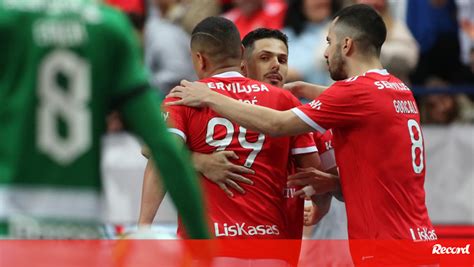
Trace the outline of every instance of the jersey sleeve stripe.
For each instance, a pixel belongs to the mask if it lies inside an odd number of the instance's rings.
[[[305,154],[309,153],[318,152],[317,147],[315,146],[311,146],[309,147],[299,148],[295,148],[291,149],[291,151],[292,155]]]
[[[327,130],[326,129],[322,127],[315,122],[303,112],[299,109],[297,108],[293,108],[290,110],[302,120],[314,129],[322,133],[323,133]]]
[[[184,141],[185,143],[187,140],[187,138],[184,132],[178,129],[174,128],[169,128],[168,131],[169,132],[177,135],[181,137]]]

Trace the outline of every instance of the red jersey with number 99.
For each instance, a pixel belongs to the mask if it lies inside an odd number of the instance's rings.
[[[425,177],[425,161],[423,139],[420,125],[418,109],[410,89],[398,79],[383,70],[373,70],[361,75],[337,82],[312,102],[292,110],[297,116],[315,129],[323,132],[327,129],[332,129],[337,163],[340,172],[342,188],[347,210],[349,239],[408,239],[416,241],[429,241],[437,238],[430,221],[425,203],[424,181]]]
[[[203,185],[207,209],[213,233],[216,237],[226,239],[257,239],[261,238],[272,239],[289,238],[286,223],[284,190],[287,182],[287,169],[289,158],[292,154],[303,154],[317,151],[311,135],[307,134],[294,137],[273,137],[247,130],[207,108],[200,109],[183,106],[168,106],[164,115],[168,117],[172,126],[169,130],[181,136],[191,151],[208,154],[218,151],[226,150],[233,151],[238,155],[239,159],[230,161],[236,164],[248,167],[255,171],[255,175],[243,175],[254,181],[254,185],[250,186],[239,184],[246,190],[246,194],[235,193],[233,198],[229,198],[217,184],[206,179],[201,179]],[[210,89],[243,102],[267,107],[279,110],[287,110],[299,105],[299,101],[288,92],[264,83],[246,78],[236,72],[227,72],[200,81],[208,84]],[[182,235],[182,226],[178,225],[178,233]],[[167,98],[165,102],[173,100]]]

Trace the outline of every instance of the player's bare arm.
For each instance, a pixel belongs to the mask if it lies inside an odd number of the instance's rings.
[[[310,196],[313,202],[311,213],[307,213],[305,207],[305,218],[304,222],[305,226],[317,224],[329,211],[332,197],[332,192],[329,192],[321,194],[316,194],[316,190],[312,190],[315,194]],[[318,153],[316,152],[314,153],[295,155],[293,157],[296,162],[299,171],[306,170],[310,170],[317,169],[321,168],[321,160]],[[304,196],[306,192],[305,188],[310,188],[313,186],[310,184],[301,184],[306,187],[302,189],[295,192],[296,195]],[[333,183],[329,183],[332,189],[337,190],[337,186]],[[288,181],[294,182],[294,180],[290,180]],[[294,177],[295,173],[294,175],[289,177]]]
[[[298,168],[315,168],[320,169],[321,165],[321,159],[317,151],[310,153],[291,155],[294,160]]]
[[[264,107],[245,103],[238,101],[220,94],[209,89],[205,83],[182,81],[180,86],[177,86],[170,92],[169,97],[176,97],[182,99],[172,102],[165,103],[168,105],[184,105],[194,107],[208,107],[225,117],[248,129],[273,136],[290,136],[312,131],[314,130],[299,118],[290,110],[284,111],[279,111]]]
[[[206,154],[195,152],[191,154],[194,166],[196,170],[211,181],[217,184],[229,197],[233,197],[234,193],[230,190],[233,189],[241,194],[245,194],[245,190],[238,183],[245,183],[243,184],[253,185],[253,181],[241,175],[244,174],[254,174],[254,170],[238,165],[234,164],[228,159],[237,159],[237,155],[232,151],[218,151],[211,154]],[[141,151],[142,155],[149,159],[150,155],[149,147],[143,146]],[[182,143],[183,141],[182,137],[176,136]]]
[[[161,184],[161,178],[158,174],[154,169],[153,162],[152,160],[148,160],[145,170],[144,175],[143,182],[141,203],[138,224],[141,226],[148,226],[152,224],[158,209],[164,197],[166,192]]]
[[[317,224],[329,211],[332,198],[332,194],[323,194],[325,195],[313,196],[312,199],[312,206],[308,207],[305,207],[304,214],[304,225],[307,226],[311,226]]]
[[[215,183],[225,192],[227,196],[232,197],[235,195],[231,190],[232,188],[241,194],[245,194],[245,190],[238,183],[245,183],[243,184],[253,185],[253,181],[241,175],[244,174],[254,174],[253,170],[233,163],[229,161],[229,158],[235,158],[238,156],[232,151],[220,151],[209,154],[205,154],[191,151],[191,154],[194,166],[198,172],[211,181]],[[184,144],[184,141],[180,135],[176,137]]]
[[[315,168],[305,168],[303,169],[299,168],[297,173],[289,176],[288,179],[288,186],[309,186],[295,192],[295,195],[307,196],[320,195],[328,193],[335,195],[341,194],[341,189],[339,176],[321,171]]]
[[[339,182],[340,184],[340,179],[339,172],[337,166],[334,167],[324,171],[327,173],[332,174],[337,177],[339,178]],[[333,190],[332,195],[337,199],[342,202],[344,202],[344,199],[341,188],[340,190],[334,191]]]
[[[211,154],[205,154],[194,152],[192,154],[193,161],[197,171],[203,174],[207,178],[218,185],[229,197],[233,197],[234,193],[230,190],[233,189],[241,194],[245,194],[245,190],[238,183],[245,183],[243,184],[253,185],[253,181],[241,175],[244,174],[254,174],[254,170],[238,165],[234,164],[228,159],[238,159],[238,156],[232,151],[218,151]]]

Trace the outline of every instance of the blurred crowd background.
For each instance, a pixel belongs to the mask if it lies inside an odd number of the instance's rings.
[[[182,79],[196,80],[189,54],[190,32],[197,23],[207,16],[221,15],[235,22],[242,36],[255,28],[264,27],[280,29],[289,36],[289,72],[288,81],[300,80],[325,85],[333,83],[328,74],[323,54],[326,47],[326,37],[328,25],[333,15],[342,7],[356,3],[370,4],[383,15],[388,31],[387,39],[382,48],[382,62],[387,70],[400,78],[412,88],[420,109],[421,120],[424,125],[428,172],[426,185],[428,206],[434,223],[442,225],[473,225],[474,221],[472,194],[474,190],[474,133],[473,129],[474,113],[474,0],[220,0],[107,0],[106,2],[123,10],[131,19],[143,44],[144,62],[152,74],[152,82],[164,96]],[[140,152],[138,143],[123,132],[123,127],[117,114],[112,114],[108,122],[110,135],[106,137],[105,148],[106,153],[103,163],[106,179],[105,183],[111,205],[110,220],[116,222],[129,222],[137,218],[141,183],[145,161],[129,151]],[[171,218],[175,215],[168,203],[160,209],[158,217]],[[137,190],[130,195],[130,176]],[[115,198],[115,195],[129,197]]]
[[[189,35],[194,26],[206,16],[221,15],[235,22],[242,37],[254,28],[263,27],[280,29],[289,36],[289,72],[288,81],[301,80],[330,86],[333,81],[329,77],[323,55],[326,45],[327,28],[332,16],[342,7],[356,3],[370,4],[382,14],[388,29],[387,39],[382,49],[382,61],[388,71],[399,77],[412,87],[422,111],[422,119],[423,123],[446,124],[458,121],[465,122],[474,122],[473,99],[474,83],[474,1],[468,0],[285,0],[107,0],[113,5],[119,7],[127,13],[140,32],[143,42],[145,63],[153,74],[153,84],[165,94],[182,79],[196,80],[189,56]]]

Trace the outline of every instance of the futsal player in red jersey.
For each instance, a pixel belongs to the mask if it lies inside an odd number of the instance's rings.
[[[197,109],[180,106],[169,107],[165,110],[171,125],[170,131],[182,137],[191,151],[210,154],[216,151],[228,150],[233,152],[239,157],[232,163],[252,169],[256,174],[246,176],[255,183],[251,186],[242,185],[247,193],[243,195],[237,194],[230,198],[213,182],[202,178],[209,219],[213,235],[219,239],[287,239],[292,237],[287,221],[286,199],[284,193],[287,183],[289,159],[293,157],[299,167],[318,167],[319,160],[312,136],[308,134],[292,137],[277,138],[245,129],[209,109]],[[209,77],[201,80],[215,91],[251,105],[261,105],[281,110],[297,106],[299,102],[290,92],[259,81],[248,79],[239,73],[242,48],[238,32],[234,24],[226,19],[218,17],[210,17],[198,24],[193,32],[191,42],[192,57],[195,70],[200,78]],[[232,265],[245,263],[258,264],[252,258],[264,258],[266,262],[260,264],[266,264],[286,266],[287,262],[295,262],[299,253],[299,247],[286,249],[296,252],[269,256],[261,251],[246,251],[246,247],[239,243],[230,243],[217,254],[222,257],[231,257],[230,262],[227,258],[223,263]],[[328,196],[321,196],[322,201],[330,202]],[[181,234],[181,224],[179,224],[177,233]],[[177,99],[168,99],[164,102],[173,101]],[[237,263],[235,258],[240,258]]]
[[[231,198],[227,197],[219,187],[206,179],[202,181],[204,188],[212,231],[217,238],[245,239],[250,238],[280,239],[288,238],[285,222],[285,216],[282,206],[284,202],[283,192],[287,181],[287,166],[291,151],[295,154],[312,149],[310,156],[302,160],[310,166],[319,164],[315,147],[310,135],[304,135],[292,138],[276,138],[245,129],[209,109],[197,109],[179,106],[166,108],[173,126],[170,131],[180,135],[193,152],[210,153],[215,151],[228,150],[234,151],[239,157],[234,163],[253,169],[256,174],[247,176],[255,183],[251,186],[243,185],[247,193],[243,195],[238,194]],[[197,25],[192,36],[191,45],[193,63],[199,77],[213,76],[202,80],[215,91],[253,105],[261,105],[284,110],[298,105],[298,100],[288,92],[264,83],[246,78],[239,73],[242,50],[238,33],[233,23],[223,18],[211,17]]]
[[[247,77],[268,83],[278,87],[282,88],[286,80],[288,68],[288,40],[285,34],[278,30],[263,28],[259,28],[250,32],[242,39],[242,43],[245,49],[242,64],[242,68]],[[303,229],[304,200],[294,194],[299,187],[286,186],[284,190],[284,197],[286,200],[286,209],[285,213],[287,220],[288,234],[288,238],[301,240]],[[293,160],[291,160],[288,172],[292,174],[297,170]],[[306,151],[300,149],[292,150],[301,153]],[[319,212],[318,216],[324,217],[325,213]],[[315,150],[312,147],[307,153]]]
[[[255,81],[251,86],[261,84],[263,88],[271,87],[269,84],[282,87],[286,76],[288,48],[284,34],[277,30],[260,29],[249,35],[244,39],[243,43],[246,47],[243,65],[244,72],[251,77],[259,80],[268,82],[268,84],[259,83]],[[318,167],[319,163],[319,158],[315,156],[316,148],[311,140],[311,135],[304,135],[306,136],[295,138],[291,138],[290,151],[279,151],[283,146],[276,147],[273,151],[275,156],[270,157],[289,157],[295,160],[298,166],[304,161],[307,162],[304,158],[309,156],[312,160],[304,166]],[[279,216],[282,215],[291,221],[283,226],[279,227],[284,229],[285,234],[277,235],[276,238],[292,238],[301,239],[302,226],[303,222],[303,200],[295,195],[294,200],[301,202],[301,208],[299,212],[289,209],[285,210],[285,207],[280,207],[281,211],[278,211]],[[190,135],[196,138],[197,142],[205,143],[199,134],[202,130],[202,123],[199,123],[200,117],[197,116],[191,120],[198,124],[193,124],[189,121],[174,124],[174,126],[169,130],[181,136],[183,140],[189,140]],[[291,103],[292,107],[300,104],[293,96],[284,90],[272,88],[270,93],[272,100],[265,103],[275,106]],[[156,207],[160,201],[155,198],[147,203],[142,201],[142,209],[140,217],[140,224],[146,225],[151,223],[156,212]],[[236,88],[225,88],[233,90],[237,88],[241,95],[247,93],[241,90],[247,90],[242,82],[243,77],[239,73],[233,72],[230,78],[225,79],[213,86],[220,87],[233,82],[236,76]],[[285,204],[292,195],[286,186],[282,189],[272,190],[268,194],[273,195],[280,190],[280,196],[285,200],[280,200],[272,204]],[[211,156],[217,153],[209,154],[214,151],[222,151],[221,146],[217,146],[203,151],[190,146],[194,155],[199,154],[203,160],[205,155]],[[277,167],[272,167],[280,172],[284,166],[280,164],[282,160],[273,162],[268,158],[263,158],[263,162],[267,164],[264,168],[270,168],[270,166],[276,163]],[[200,71],[203,67],[195,66],[200,77],[205,77],[213,73],[219,73],[222,72],[211,67],[211,73]],[[170,118],[171,123],[175,117],[181,118],[181,116],[175,115],[184,109],[179,109],[175,112],[168,111],[164,117]],[[148,180],[145,174],[144,191],[144,195],[150,195],[149,189],[155,189],[155,185],[148,185],[146,181]],[[241,234],[235,235],[231,233],[231,239],[239,238],[242,235],[248,235],[241,229]],[[216,236],[227,236],[226,232],[222,233],[219,227],[215,231]],[[235,145],[227,146],[225,151],[239,154],[233,149]],[[183,130],[188,125],[197,125],[198,129]],[[212,200],[218,205],[222,205],[220,201],[214,201],[213,198],[222,194],[212,194]],[[244,238],[253,238],[261,236],[252,234]],[[236,167],[237,162],[233,161],[228,164]],[[238,69],[238,65],[232,62],[233,69]],[[204,169],[203,170],[203,177],[208,178]],[[239,208],[238,212],[245,212],[244,209]],[[208,122],[210,118],[204,118],[203,121]],[[266,182],[272,183],[268,176]],[[216,185],[212,185],[212,189],[216,189]],[[220,187],[227,193],[230,191]],[[231,227],[229,231],[233,231],[235,227]],[[214,62],[210,64],[220,66]],[[209,55],[205,55],[206,61]],[[157,192],[154,196],[162,193]],[[213,161],[213,159],[209,159],[206,161]],[[213,178],[209,180],[216,182]],[[229,130],[224,126],[225,131]],[[282,175],[277,174],[277,178]],[[222,181],[222,177],[217,178]],[[275,213],[275,211],[270,211],[270,213]],[[155,206],[151,209],[146,208]],[[236,146],[241,149],[242,146]],[[267,89],[262,92],[266,93]],[[232,205],[227,208],[231,209]],[[208,65],[205,69],[209,69]],[[216,127],[220,127],[218,123]],[[271,143],[268,147],[272,147]],[[234,217],[231,213],[230,217]],[[236,183],[240,181],[235,180]]]
[[[380,50],[386,36],[386,27],[380,15],[367,5],[353,5],[340,11],[330,25],[328,36],[328,46],[325,53],[331,76],[336,82],[313,101],[300,107],[285,111],[279,111],[238,102],[208,89],[205,84],[184,82],[180,86],[174,88],[169,95],[182,99],[167,105],[186,105],[198,107],[207,107],[247,128],[275,136],[292,135],[316,130],[323,132],[327,129],[333,129],[337,165],[340,171],[342,192],[346,203],[348,222],[348,234],[350,239],[387,240],[409,240],[420,243],[437,239],[427,212],[424,189],[425,165],[423,138],[419,121],[419,113],[410,89],[399,80],[382,69],[380,61]],[[356,261],[373,258],[374,255],[357,255]],[[327,190],[336,190],[336,183],[333,188]]]
[[[163,114],[171,125],[170,131],[181,137],[193,152],[208,154],[218,151],[232,151],[239,157],[231,162],[252,169],[254,173],[245,176],[255,183],[251,185],[242,185],[247,193],[243,195],[237,194],[230,198],[217,184],[207,179],[202,180],[207,202],[207,209],[212,232],[216,238],[229,240],[244,239],[286,239],[290,237],[287,220],[286,200],[283,193],[287,183],[289,157],[293,157],[299,167],[319,167],[319,157],[311,135],[277,138],[249,131],[208,109],[197,109],[185,107],[168,107]],[[242,49],[238,32],[233,23],[224,18],[212,17],[206,19],[197,25],[192,35],[191,44],[192,57],[195,70],[200,78],[211,77],[201,80],[218,92],[255,105],[263,105],[282,110],[300,105],[298,100],[289,92],[265,83],[245,78],[239,73]],[[269,255],[254,246],[250,246],[250,251],[244,251],[249,247],[241,243],[230,243],[217,256],[233,258],[229,261],[225,261],[226,265],[246,264],[256,258],[268,260],[261,264],[281,265],[285,266],[299,256],[299,247],[286,247],[284,255]],[[329,203],[328,196],[321,196],[321,201]],[[181,223],[177,231],[182,237]],[[156,188],[150,184],[149,189]],[[288,253],[289,249],[296,253]],[[164,102],[176,100],[168,99]],[[239,258],[237,263],[235,258]]]
[[[425,168],[423,139],[419,122],[419,114],[411,91],[399,80],[384,70],[370,70],[364,74],[334,84],[317,99],[307,105],[293,109],[295,115],[310,126],[321,131],[332,127],[336,151],[336,158],[340,171],[343,193],[347,205],[349,237],[357,239],[409,239],[417,240],[421,238],[412,234],[418,228],[425,228],[434,235],[425,204],[425,194],[423,189]]]

